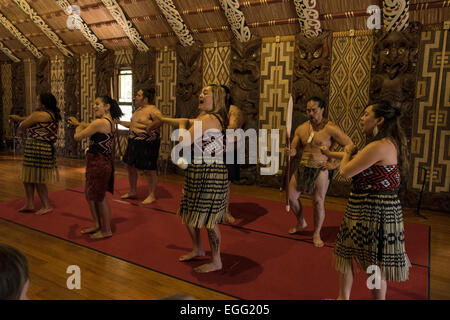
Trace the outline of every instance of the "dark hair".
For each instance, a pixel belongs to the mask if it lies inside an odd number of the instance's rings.
[[[48,110],[52,112],[55,118],[55,121],[60,121],[61,119],[60,109],[57,107],[57,103],[56,99],[53,94],[49,93],[41,93],[39,96],[40,103]]]
[[[18,300],[20,297],[24,286],[28,278],[28,263],[25,256],[18,250],[6,244],[0,244],[0,300]]]
[[[223,124],[224,127],[221,129],[225,130],[227,128],[228,124],[228,113],[226,109],[226,93],[224,88],[219,85],[215,84],[209,84],[208,86],[212,88],[213,98],[213,110],[207,113],[213,113],[218,115],[222,118]]]
[[[104,104],[109,104],[110,106],[110,113],[112,118],[115,119],[120,119],[121,116],[123,116],[123,113],[118,104],[117,101],[108,96],[104,95],[106,96],[100,96]]]
[[[227,112],[229,112],[230,107],[233,103],[232,97],[231,96],[231,92],[229,88],[225,85],[221,85],[221,86],[225,91],[226,95],[225,102]]]
[[[154,104],[155,93],[155,89],[153,88],[149,88],[151,89],[141,89],[143,93],[143,98],[147,98],[149,104]]]
[[[387,138],[393,141],[397,148],[400,168],[403,176],[406,180],[409,170],[409,161],[407,144],[407,140],[403,129],[400,122],[401,110],[399,107],[393,105],[390,101],[382,100],[382,101],[370,104],[368,106],[372,105],[372,110],[376,118],[384,117],[384,121],[379,128],[379,132],[371,141],[380,140],[384,138]]]
[[[312,97],[307,100],[307,103],[311,101],[317,102],[319,103],[319,107],[322,109],[324,109],[326,106],[325,101],[319,97],[315,96]]]

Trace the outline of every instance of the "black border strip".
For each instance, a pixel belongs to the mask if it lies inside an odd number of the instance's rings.
[[[428,300],[431,300],[431,284],[430,280],[431,274],[431,226],[428,226],[429,235],[428,238],[428,277]]]
[[[133,264],[134,265],[145,269],[150,270],[168,277],[176,279],[184,282],[190,284],[212,291],[219,293],[232,298],[242,300],[247,300],[242,298],[235,296],[229,294],[215,289],[180,278],[176,276],[170,275],[158,270],[153,269],[151,268],[117,256],[104,252],[88,246],[77,243],[61,237],[46,232],[41,230],[30,227],[2,217],[0,217],[1,220],[15,224],[15,225],[23,227],[27,229],[42,233],[48,236],[56,238],[77,246],[94,251],[103,255],[115,258],[124,262]]]

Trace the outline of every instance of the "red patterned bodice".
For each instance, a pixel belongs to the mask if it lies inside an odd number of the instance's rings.
[[[352,180],[353,190],[363,191],[364,190],[379,190],[381,191],[398,189],[401,181],[399,169],[398,165],[374,165],[354,176]]]

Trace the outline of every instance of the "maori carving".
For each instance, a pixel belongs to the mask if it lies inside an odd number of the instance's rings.
[[[4,45],[0,40],[0,50],[12,60],[15,62],[20,62],[20,59],[15,56],[12,52],[11,50],[4,46]]]
[[[377,31],[375,34],[375,44],[372,59],[372,77],[370,87],[370,101],[377,101],[386,99],[398,104],[401,108],[403,115],[402,120],[402,124],[405,129],[410,129],[405,132],[409,141],[411,136],[413,109],[413,101],[415,96],[417,65],[420,37],[421,26],[419,22],[415,22],[410,24],[407,30],[403,32],[395,32]]]
[[[294,2],[299,20],[301,31],[306,38],[316,37],[322,32],[321,25],[319,18],[319,13],[316,9],[316,0],[294,0]]]
[[[176,8],[172,0],[156,0],[156,2],[161,11],[165,16],[167,21],[177,36],[182,45],[186,47],[192,46],[194,44],[194,40],[177,9]]]
[[[245,118],[245,123],[242,130],[253,129],[258,130],[259,115],[258,117],[259,102],[260,68],[261,50],[261,38],[254,38],[247,42],[241,42],[234,38],[231,44],[230,88],[233,103],[240,108],[244,114]],[[248,155],[248,144],[246,144],[246,165],[242,165],[239,184],[255,184],[258,175],[256,165],[249,164]]]
[[[35,57],[39,59],[43,56],[41,52],[19,31],[12,23],[12,22],[3,15],[0,12],[0,23],[18,39]],[[19,61],[14,61],[17,62]]]
[[[60,38],[56,34],[45,22],[28,3],[27,1],[23,0],[13,0],[30,18],[41,30],[55,45],[65,56],[73,56],[73,53],[67,49]]]
[[[95,63],[96,75],[96,95],[99,96],[107,95],[111,95],[111,82],[114,75],[114,62],[115,60],[114,51],[108,49],[107,51],[103,52],[97,52],[96,57]]]
[[[140,89],[144,89],[155,88],[155,73],[156,55],[154,49],[150,49],[149,51],[145,52],[140,52],[136,50],[133,51],[133,62],[132,66],[133,78],[133,89],[135,93]]]
[[[11,114],[15,114],[23,116],[27,115],[26,114],[25,101],[26,96],[25,91],[25,78],[24,65],[22,62],[12,63],[12,88],[14,88],[12,92],[12,103]]]
[[[201,90],[202,80],[202,49],[199,43],[194,43],[194,45],[190,47],[185,47],[178,43],[177,42],[176,50],[178,67],[177,65],[177,77],[176,100],[176,112],[175,116],[178,117],[189,118],[196,117],[198,113],[198,98]]]
[[[64,110],[60,110],[65,113],[65,119],[68,119],[68,117],[73,116],[80,120],[80,73],[80,60],[79,55],[71,58],[65,57],[64,62],[64,82],[65,88],[64,92],[65,96],[64,99],[65,103]],[[65,144],[64,156],[78,158],[81,154],[77,143],[74,139],[75,128],[72,126],[65,125]]]
[[[3,108],[3,86],[1,82],[1,76],[0,79],[0,119],[0,149],[1,151],[4,147],[3,140],[4,142],[4,132],[6,129],[7,128],[3,128],[3,113],[4,115]]]
[[[308,39],[301,34],[296,34],[293,79],[293,90],[294,108],[292,129],[295,130],[296,127],[307,120],[306,111],[306,103],[309,98],[313,96],[318,96],[327,102],[329,93],[329,84],[331,65],[331,55],[332,37],[331,32],[327,31],[315,38]]]
[[[242,42],[248,42],[251,38],[251,32],[246,22],[244,14],[241,10],[238,0],[220,0],[221,7],[224,11],[228,21],[235,36],[238,40]]]
[[[37,61],[36,80],[36,94],[51,92],[50,75],[50,59],[46,56],[43,57]]]
[[[409,0],[383,0],[383,18],[384,24],[386,31],[401,31],[405,30],[408,26],[409,20]]]
[[[136,28],[133,27],[132,22],[128,20],[125,14],[122,9],[119,5],[116,0],[102,0],[102,1],[109,11],[113,17],[119,24],[122,28],[125,33],[131,41],[137,48],[140,51],[146,52],[149,49],[145,43],[143,42],[139,33]]]
[[[95,50],[99,52],[103,52],[107,50],[106,49],[99,39],[97,37],[91,30],[89,27],[81,17],[80,15],[77,19],[80,25],[80,30],[83,35],[91,44],[95,49]],[[73,12],[72,11],[72,7],[68,1],[66,0],[55,0],[58,5],[62,8],[66,15],[70,16]]]

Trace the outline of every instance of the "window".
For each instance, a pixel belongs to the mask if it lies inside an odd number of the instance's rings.
[[[119,87],[119,98],[118,102],[121,109],[124,114],[120,119],[122,121],[130,121],[133,112],[132,107],[132,102],[133,98],[132,93],[132,70],[128,69],[122,69],[119,73],[118,85]],[[127,130],[129,129],[119,124],[119,130]]]

